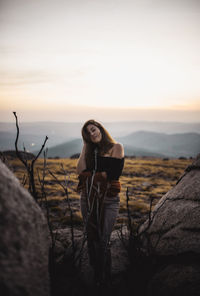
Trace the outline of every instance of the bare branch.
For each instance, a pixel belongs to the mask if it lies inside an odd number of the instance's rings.
[[[46,142],[48,139],[47,135],[42,146],[40,150],[32,162],[32,166],[33,166],[35,162],[41,153],[43,149],[45,146]]]
[[[16,137],[15,144],[16,153],[18,157],[24,165],[29,172],[29,169],[26,162],[25,162],[18,149],[18,145],[19,131],[18,119],[16,113],[17,112],[13,112],[14,116],[15,116],[16,122],[17,133]]]
[[[40,150],[35,158],[31,161],[31,166],[28,162],[26,156],[26,150],[24,145],[24,149],[25,161],[24,159],[20,153],[18,149],[18,148],[19,128],[17,114],[16,116],[16,112],[13,112],[14,115],[16,120],[17,133],[15,143],[16,154],[17,156],[21,161],[24,165],[28,173],[29,181],[29,191],[37,202],[38,195],[37,191],[36,193],[34,174],[34,166],[35,162],[41,153],[48,139],[47,135],[45,139],[45,140]]]

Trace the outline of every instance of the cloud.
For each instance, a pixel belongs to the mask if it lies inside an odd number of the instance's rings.
[[[44,121],[83,122],[89,119],[95,119],[101,122],[126,121],[160,121],[189,122],[199,122],[200,114],[200,109],[193,109],[187,110],[173,109],[175,110],[160,108],[161,109],[135,108],[100,108],[88,106],[71,106],[73,105],[58,106],[54,105],[49,107],[47,103],[46,105],[30,106],[32,108],[22,107],[18,107],[15,111],[23,117],[23,121]],[[4,111],[0,111],[1,121],[12,121],[12,109],[7,107]]]
[[[52,82],[56,79],[56,77],[44,71],[37,71],[31,70],[33,71],[15,71],[17,72],[12,71],[11,73],[7,71],[0,71],[0,86],[3,87],[22,86],[24,86],[28,84],[41,84]]]

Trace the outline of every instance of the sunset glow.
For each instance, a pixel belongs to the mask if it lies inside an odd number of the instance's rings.
[[[196,120],[200,114],[200,54],[200,3],[195,1],[150,1],[121,1],[85,1],[30,1],[20,0],[14,1],[8,0],[2,2],[0,12],[0,38],[0,97],[1,109],[0,113],[2,120],[10,120],[8,113],[15,109],[21,112],[28,112],[30,120],[43,120],[42,109],[49,113],[49,119],[55,116],[54,120],[60,120],[59,113],[66,109],[74,112],[74,119],[84,108],[93,108],[93,113],[96,109],[115,108],[146,110],[188,110],[188,120]],[[177,120],[185,120],[180,116]],[[196,115],[192,115],[193,110]]]

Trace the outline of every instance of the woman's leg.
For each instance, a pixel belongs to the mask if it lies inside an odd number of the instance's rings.
[[[96,235],[94,238],[93,233],[89,232],[91,231],[87,231],[87,239],[89,259],[90,263],[93,267],[95,272],[95,277],[97,281],[105,281],[105,277],[109,279],[111,272],[111,262],[110,239],[111,235],[119,210],[119,194],[115,197],[105,197],[102,205],[101,212],[101,216],[100,225],[96,225],[97,227],[95,231]],[[83,221],[86,228],[88,230],[87,223],[88,223],[87,200],[84,196],[81,196],[80,202],[82,217],[83,215]],[[98,228],[100,229],[100,233],[98,233]],[[93,209],[96,210],[96,207]]]
[[[103,206],[102,219],[103,217],[102,226],[102,230],[101,232],[102,240],[104,244],[108,244],[110,240],[111,234],[114,227],[115,222],[119,212],[119,208],[120,200],[118,195],[114,197],[107,197],[107,195],[104,199]]]
[[[116,197],[105,197],[103,205],[102,214],[102,227],[100,243],[101,245],[101,253],[100,260],[101,272],[103,279],[101,280],[105,281],[109,281],[111,278],[111,259],[110,240],[111,234],[119,212],[119,204],[120,202],[118,194]]]
[[[97,250],[99,243],[97,239],[97,235],[98,235],[97,231],[97,227],[96,229],[90,228],[92,227],[88,224],[90,223],[88,213],[87,199],[86,198],[84,195],[81,195],[80,202],[81,213],[83,218],[84,227],[86,232],[87,238],[87,243],[89,259],[90,265],[95,269],[98,264],[97,261],[98,254],[97,256]]]

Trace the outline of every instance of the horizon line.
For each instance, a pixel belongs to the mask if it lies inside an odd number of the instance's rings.
[[[122,120],[116,121],[118,120],[109,121],[105,120],[101,120],[101,122],[108,123],[128,123],[135,122],[142,123],[140,122],[163,123],[169,123],[186,124],[200,124],[200,121],[174,121],[168,120],[170,121],[165,120],[161,121],[162,120]],[[75,123],[73,124],[78,123],[86,122],[88,120],[78,121],[59,121],[49,120],[45,120],[43,121],[39,120],[37,121],[23,121],[20,123]],[[11,123],[15,124],[15,123],[14,119],[13,121],[0,121],[0,124],[5,123]],[[95,118],[91,118],[87,120],[94,119],[95,121]],[[97,121],[99,121],[98,119]],[[19,121],[19,118],[18,119]]]

